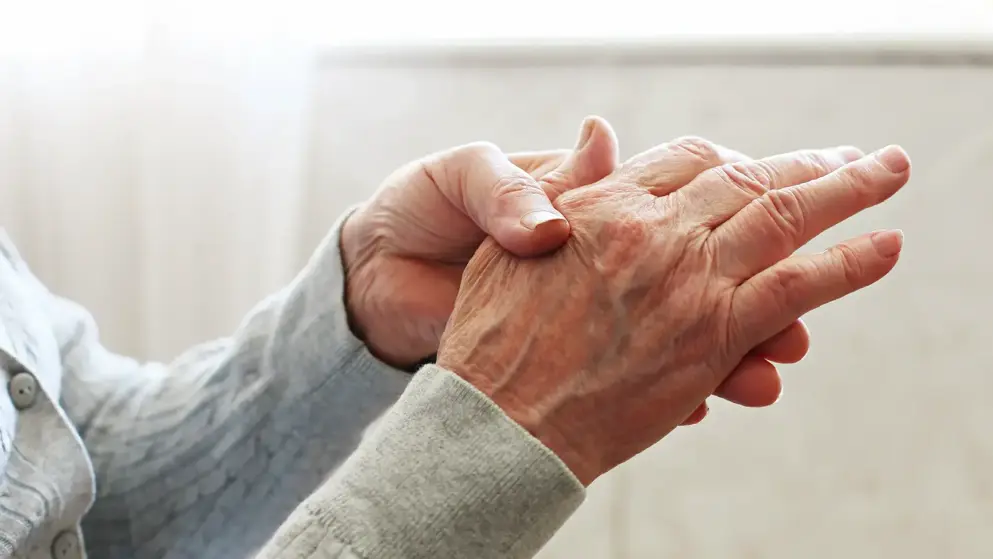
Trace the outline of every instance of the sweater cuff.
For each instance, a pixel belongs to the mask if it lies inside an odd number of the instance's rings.
[[[507,416],[496,405],[463,379],[437,365],[427,365],[416,375],[396,405],[338,473],[299,510],[310,518],[308,524],[324,526],[320,540],[332,539],[349,546],[357,555],[367,558],[417,558],[462,557],[505,559],[532,557],[561,526],[584,500],[585,488],[558,457]],[[295,536],[308,538],[298,530]]]

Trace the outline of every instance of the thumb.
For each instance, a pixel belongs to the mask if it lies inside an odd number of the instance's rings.
[[[536,180],[517,166],[501,151],[495,147],[482,153],[488,164],[478,168],[478,181],[466,181],[466,187],[471,190],[472,182],[484,186],[487,178],[496,186],[483,191],[476,222],[505,249],[520,257],[536,256],[556,250],[569,239],[570,225],[552,204],[552,200],[565,191],[597,182],[613,172],[618,163],[618,148],[615,133],[607,121],[599,117],[587,117],[583,122],[576,146],[558,167]],[[498,178],[486,177],[492,173]]]
[[[590,116],[583,120],[577,145],[559,166],[540,178],[540,184],[552,201],[566,191],[598,182],[612,173],[618,167],[619,151],[616,135],[610,124],[603,118],[596,116]]]
[[[505,249],[519,257],[537,256],[557,249],[568,240],[570,233],[569,223],[552,204],[553,199],[567,190],[597,182],[615,170],[618,158],[616,137],[608,122],[598,117],[589,117],[584,120],[576,147],[559,166],[537,180],[518,166],[495,145],[484,142],[467,145],[452,151],[426,167],[445,196],[484,232],[492,237]]]
[[[486,233],[494,238],[503,248],[520,257],[536,256],[557,249],[568,239],[570,231],[568,222],[553,206],[547,194],[533,177],[517,166],[497,147],[488,143],[477,143],[457,149],[446,162],[449,171],[446,176],[458,176],[457,180],[435,180],[448,199],[458,207]]]

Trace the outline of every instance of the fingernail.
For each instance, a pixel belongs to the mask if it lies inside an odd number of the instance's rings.
[[[527,229],[533,231],[539,226],[545,223],[557,220],[566,220],[561,214],[555,212],[544,210],[537,210],[524,215],[521,219],[521,224]]]
[[[904,236],[902,230],[884,230],[871,233],[871,240],[879,256],[887,258],[897,255],[901,250]]]
[[[864,157],[864,152],[859,148],[852,146],[839,146],[835,148],[842,156],[846,162],[852,162]]]
[[[587,116],[582,122],[580,137],[576,145],[575,150],[578,151],[584,148],[591,138],[595,120]]]
[[[892,145],[875,152],[875,158],[892,173],[902,173],[908,169],[910,165],[909,156],[898,146]]]

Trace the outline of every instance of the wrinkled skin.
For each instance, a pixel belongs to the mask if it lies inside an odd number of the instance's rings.
[[[677,173],[663,163],[672,153],[661,150],[640,155],[595,185],[566,192],[554,202],[572,226],[572,236],[561,250],[540,259],[518,259],[487,239],[467,266],[452,316],[441,342],[437,363],[467,379],[559,456],[584,484],[589,482],[653,444],[698,411],[706,398],[721,386],[756,346],[785,329],[808,311],[877,281],[894,267],[903,243],[899,231],[874,232],[815,255],[791,256],[793,252],[823,230],[896,193],[909,179],[909,161],[898,147],[865,158],[853,147],[801,152],[716,167],[699,173]]]
[[[377,193],[347,220],[342,232],[342,253],[347,275],[346,301],[351,325],[375,355],[390,364],[406,368],[437,351],[440,337],[453,308],[464,267],[488,234],[507,251],[523,258],[556,250],[570,237],[569,223],[560,215],[542,214],[551,219],[530,229],[524,226],[525,217],[543,209],[558,213],[551,204],[559,195],[602,179],[617,169],[617,138],[607,122],[595,116],[584,120],[575,149],[505,154],[492,144],[474,143],[440,152],[401,167],[386,179]],[[714,394],[744,406],[765,406],[774,403],[781,393],[781,380],[773,363],[798,362],[809,349],[809,335],[802,322],[798,321],[755,347]],[[646,165],[661,183],[685,183],[703,171],[724,164],[749,160],[744,155],[699,138],[684,137],[660,146],[630,163]],[[705,403],[684,422],[690,425],[704,419],[707,409]]]
[[[376,356],[395,366],[406,367],[436,352],[438,343],[453,306],[464,266],[488,234],[511,253],[526,258],[556,249],[570,236],[569,224],[550,203],[559,193],[603,179],[617,167],[617,143],[612,129],[603,119],[592,118],[585,120],[575,149],[507,154],[490,143],[478,142],[437,153],[402,167],[387,177],[375,196],[349,217],[342,231],[342,252],[347,274],[347,304],[353,326]],[[525,221],[530,214],[544,217],[547,221],[537,224]]]

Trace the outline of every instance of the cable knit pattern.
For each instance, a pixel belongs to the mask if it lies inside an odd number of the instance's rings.
[[[0,501],[0,556],[48,557],[56,535],[75,526],[92,500],[93,475],[96,482],[95,502],[82,523],[86,549],[93,558],[248,558],[271,536],[286,517],[356,449],[366,428],[395,402],[409,381],[409,375],[388,367],[373,358],[349,330],[342,302],[343,280],[336,226],[300,275],[287,288],[261,302],[242,323],[233,336],[193,348],[169,364],[144,364],[110,353],[100,344],[93,318],[80,306],[51,294],[33,277],[9,241],[2,242],[4,259],[0,277],[0,341],[7,377],[22,369],[34,373],[43,389],[31,410],[14,410],[7,392],[0,394],[0,446],[7,461]],[[61,470],[43,467],[59,462]]]
[[[437,558],[524,559],[532,557],[576,509],[584,498],[584,488],[557,456],[504,414],[502,410],[471,385],[449,371],[431,364],[421,369],[397,404],[342,468],[296,510],[262,552],[258,559],[327,559],[340,552],[345,559],[433,559]]]
[[[580,503],[585,490],[560,460],[463,379],[429,364],[408,387],[409,375],[380,364],[350,332],[343,303],[343,278],[336,227],[299,276],[287,288],[259,303],[231,337],[195,347],[170,364],[144,363],[113,354],[101,346],[93,319],[82,307],[49,293],[31,273],[8,240],[0,238],[0,371],[6,378],[9,391],[0,394],[0,557],[35,559],[239,559],[259,554],[266,559],[432,559],[437,558],[524,559],[535,554]],[[366,434],[368,426],[385,413],[382,422]]]

